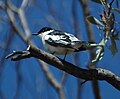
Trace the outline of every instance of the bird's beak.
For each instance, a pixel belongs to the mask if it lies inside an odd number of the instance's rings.
[[[35,36],[40,35],[38,33],[34,33],[31,35]]]

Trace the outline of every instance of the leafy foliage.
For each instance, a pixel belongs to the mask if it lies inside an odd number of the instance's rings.
[[[89,22],[95,25],[100,25],[103,27],[97,27],[102,30],[103,30],[104,34],[104,36],[100,43],[99,44],[98,48],[96,52],[96,58],[92,61],[93,63],[97,62],[102,59],[102,58],[104,54],[104,47],[109,39],[110,41],[111,42],[109,47],[108,48],[111,52],[113,57],[118,51],[116,43],[116,40],[120,40],[118,32],[117,34],[114,34],[115,31],[114,30],[115,17],[114,16],[114,11],[118,12],[120,15],[120,10],[117,8],[113,8],[111,7],[113,2],[115,1],[113,0],[109,3],[108,4],[108,0],[90,0],[92,1],[96,3],[97,3],[101,4],[104,8],[104,10],[102,14],[100,15],[101,19],[99,20],[96,18],[92,16],[88,16],[87,19]],[[103,47],[100,47],[101,46]]]
[[[118,52],[118,51],[115,40],[111,39],[111,46],[110,44],[109,48],[113,56]]]
[[[104,52],[104,47],[102,46],[98,46],[98,50],[96,52],[96,56],[94,60],[92,60],[92,63],[95,63],[99,61],[103,58]]]
[[[114,56],[118,51],[116,43],[116,40],[119,40],[119,34],[118,33],[113,35],[112,34],[110,41],[111,39],[111,45],[108,47],[112,54]]]

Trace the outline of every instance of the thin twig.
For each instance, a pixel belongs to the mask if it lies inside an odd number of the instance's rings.
[[[77,1],[73,1],[72,3],[72,7],[73,21],[73,27],[75,31],[75,36],[80,39],[81,35],[80,36],[81,31],[79,23],[79,16],[77,16],[78,14],[76,10],[76,5],[78,2]],[[82,94],[81,96],[82,92],[83,86],[81,86],[82,79],[81,81],[81,79],[77,79],[77,99],[81,99]],[[74,60],[76,65],[79,66],[80,64],[80,57],[79,59],[80,53],[78,54],[79,53],[75,53],[74,56]]]
[[[86,17],[90,15],[90,10],[89,9],[88,3],[87,3],[88,1],[87,0],[79,0],[82,6],[83,9],[84,21],[85,21],[86,29],[87,30],[88,38],[90,41],[94,41],[95,39],[94,39],[93,32],[90,23],[89,23],[86,21]],[[99,88],[98,82],[94,80],[93,80],[92,85],[93,87],[94,94],[96,99],[101,99],[100,90]],[[90,51],[90,60],[93,60],[95,58],[96,55],[95,54],[94,50],[92,50]],[[89,68],[93,68],[93,69],[96,68],[95,64],[94,65],[90,65]],[[96,82],[96,83],[95,82]],[[95,85],[96,84],[96,85]]]
[[[8,0],[8,3],[7,3],[10,9],[16,13],[18,14],[22,24],[24,30],[26,34],[26,36],[25,36],[27,40],[28,41],[30,37],[30,33],[31,35],[30,30],[28,26],[26,18],[24,9],[28,3],[28,0],[23,0],[20,8],[15,7],[10,0]]]
[[[42,67],[42,71],[43,70],[46,77],[48,81],[53,87],[53,89],[54,87],[57,92],[58,90],[58,94],[60,97],[60,99],[65,99],[64,91],[62,86],[61,83],[58,82],[52,74],[49,69],[46,63],[41,60],[38,60],[38,63],[41,64]]]
[[[4,5],[3,7],[4,2],[3,5],[0,1],[0,7],[2,4],[2,8],[5,10],[7,9],[8,18],[10,19],[10,22],[12,26],[15,31],[20,37],[24,42],[26,44],[32,44],[30,43],[34,44],[30,41],[31,42],[28,42],[30,34],[31,34],[26,20],[24,9],[26,6],[28,2],[28,0],[23,0],[22,4],[20,8],[15,7],[10,0],[8,0],[7,5]],[[53,77],[51,72],[47,73],[49,72],[46,72],[45,76],[46,74],[46,76],[49,80],[49,83],[50,81],[54,89],[55,88],[57,91],[58,89],[58,94],[60,97],[60,99],[65,99],[64,91],[62,87],[59,83],[55,83],[58,81]],[[17,62],[17,58],[20,59],[24,58],[23,59],[31,57],[31,55],[29,51],[28,50],[26,51],[21,51],[23,52],[19,51],[13,51],[13,53],[8,55],[7,57],[6,55],[6,59],[10,58],[11,57],[12,57],[11,60],[16,60]],[[19,28],[16,20],[15,17],[14,13],[18,14],[22,23],[23,28],[26,34],[26,36],[24,36],[22,32]],[[41,63],[41,64],[44,68],[43,69],[47,71],[44,64]]]

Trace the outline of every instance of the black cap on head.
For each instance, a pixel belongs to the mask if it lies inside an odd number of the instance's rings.
[[[54,30],[50,27],[44,27],[37,33],[39,34],[43,32],[44,32],[52,30]]]
[[[38,32],[31,35],[38,35],[44,32],[52,30],[54,30],[50,27],[44,27]]]

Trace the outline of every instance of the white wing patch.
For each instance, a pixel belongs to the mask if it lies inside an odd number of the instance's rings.
[[[73,35],[71,34],[66,33],[64,34],[68,35],[70,40],[73,41],[81,41]]]

